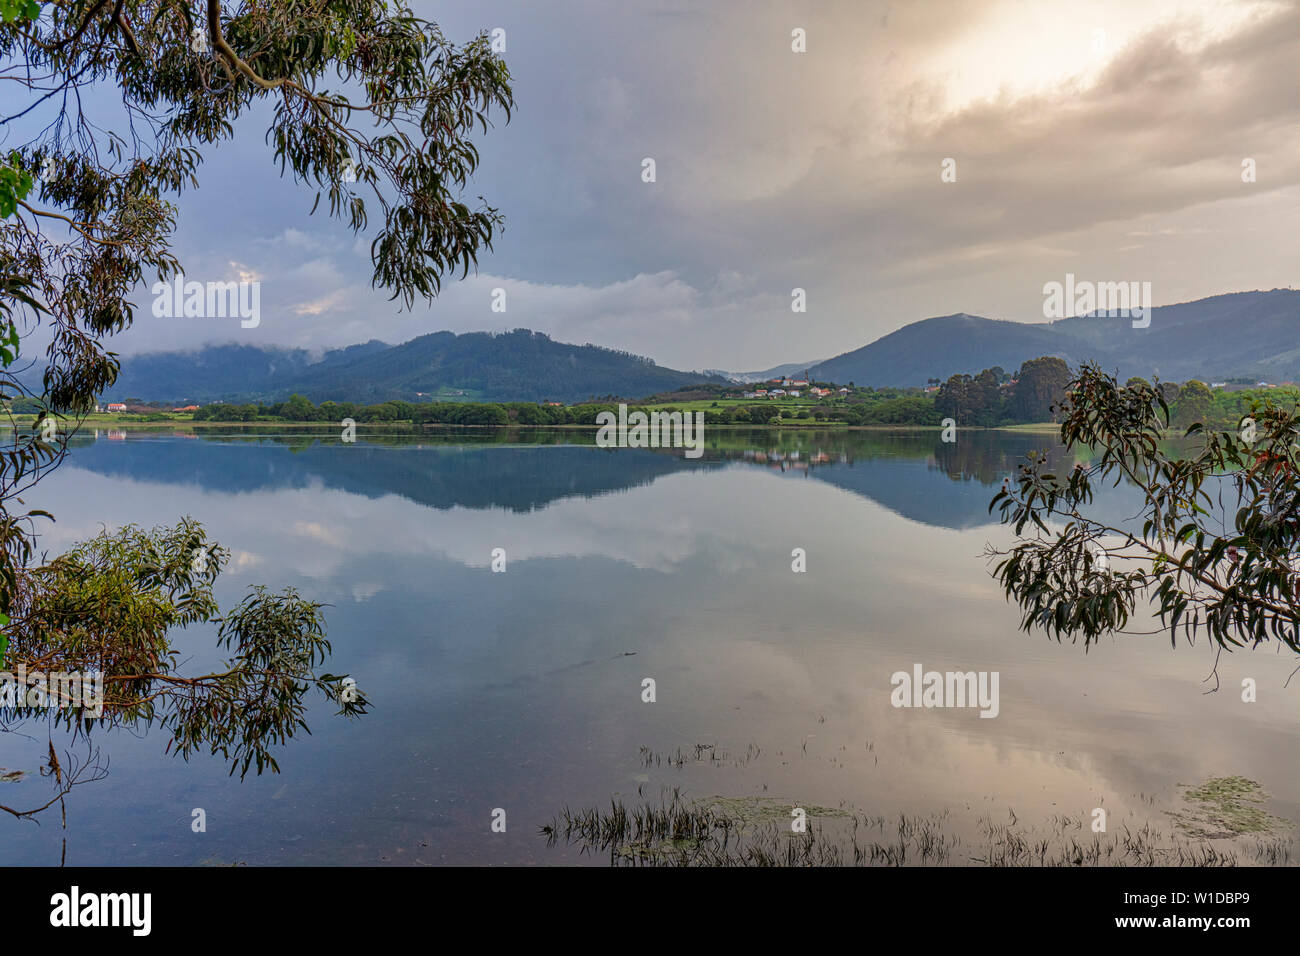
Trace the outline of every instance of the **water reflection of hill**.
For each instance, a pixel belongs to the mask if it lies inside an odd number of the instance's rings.
[[[641,485],[694,464],[647,450],[612,450],[575,446],[432,445],[409,442],[386,444],[323,442],[307,439],[154,439],[133,437],[125,441],[75,441],[69,464],[115,478],[198,485],[205,490],[230,493],[300,488],[315,484],[372,498],[394,494],[434,508],[504,508],[524,513],[566,496],[592,496]]]
[[[715,431],[703,458],[692,460],[673,450],[595,448],[590,434],[570,432],[481,432],[443,437],[392,436],[366,439],[345,447],[335,436],[220,434],[180,437],[148,434],[81,436],[74,440],[70,465],[117,478],[187,484],[226,493],[304,487],[315,484],[373,498],[392,493],[434,508],[504,508],[522,513],[570,496],[590,497],[644,485],[678,471],[723,466],[761,468],[783,475],[811,477],[873,501],[909,519],[939,527],[961,529],[991,523],[987,505],[998,485],[1035,449],[1048,448],[1050,458],[1064,458],[1052,436],[997,432],[971,432],[954,444],[940,442],[938,432],[754,431]],[[1121,519],[1134,502],[1122,492],[1098,497],[1099,516]]]
[[[1030,451],[1048,447],[1050,456],[1061,460],[1064,452],[1051,436],[996,432],[976,432],[961,436],[957,443],[943,443],[936,431],[918,434],[874,434],[855,442],[851,440],[836,450],[821,449],[799,453],[798,457],[761,455],[755,463],[784,469],[785,473],[802,473],[869,499],[909,519],[940,527],[960,529],[991,523],[988,503],[1005,476],[1013,475]]]
[[[803,448],[731,451],[728,456],[790,475],[805,475],[869,499],[908,519],[934,526],[961,530],[997,522],[989,513],[988,504],[1005,477],[1014,476],[1031,452],[1043,452],[1055,470],[1072,467],[1074,460],[1051,434],[987,431],[966,432],[954,444],[941,441],[939,432],[886,432],[823,433]],[[1126,487],[1099,493],[1090,513],[1108,522],[1121,523],[1137,508],[1138,496]]]

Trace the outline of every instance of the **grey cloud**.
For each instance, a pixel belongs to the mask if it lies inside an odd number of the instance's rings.
[[[369,284],[368,242],[356,242],[340,224],[307,217],[311,193],[285,187],[270,163],[255,116],[238,142],[217,149],[205,165],[202,190],[183,198],[179,247],[194,274],[240,262],[264,275],[262,328],[243,332],[143,317],[119,345],[124,353],[217,339],[336,346],[375,337],[395,341],[433,330],[535,327],[558,338],[633,349],[676,367],[758,367],[846,350],[926,315],[966,311],[1027,320],[1041,319],[1041,284],[1066,272],[1155,280],[1157,301],[1288,282],[1290,264],[1283,252],[1300,185],[1293,65],[1300,57],[1300,9],[1266,10],[1256,22],[1197,46],[1195,20],[1167,17],[1122,50],[1091,85],[1070,83],[948,109],[943,76],[926,72],[931,53],[975,38],[1000,3],[574,2],[462,2],[415,5],[460,41],[487,27],[505,26],[519,105],[514,121],[479,138],[485,164],[468,194],[485,196],[507,216],[507,228],[476,278],[449,284],[435,305],[405,316]],[[486,296],[496,284],[511,290],[507,314],[490,313]],[[792,315],[788,296],[795,285],[809,290],[809,313]],[[950,155],[958,162],[958,183],[941,184],[938,163]],[[809,53],[790,53],[790,29],[807,28]],[[643,156],[657,159],[658,183],[639,181]],[[1243,185],[1239,162],[1255,157],[1260,181]]]

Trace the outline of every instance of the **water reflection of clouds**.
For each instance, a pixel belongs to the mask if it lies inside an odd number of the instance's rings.
[[[1166,637],[1115,639],[1088,651],[1023,632],[979,555],[1000,528],[959,531],[912,521],[856,493],[819,481],[794,481],[744,466],[675,472],[591,497],[562,497],[532,509],[429,507],[395,494],[368,496],[316,484],[235,494],[187,484],[113,478],[68,466],[39,487],[33,506],[48,505],[59,517],[42,541],[53,553],[109,524],[158,524],[190,513],[238,555],[230,587],[294,585],[331,604],[331,627],[385,702],[382,717],[352,733],[354,761],[420,734],[431,707],[470,699],[478,720],[541,727],[534,742],[571,775],[600,780],[582,761],[616,761],[642,744],[685,746],[694,740],[724,740],[734,752],[755,741],[769,754],[751,776],[737,775],[735,787],[764,785],[832,806],[842,800],[882,813],[916,809],[1080,813],[1098,804],[1140,813],[1139,792],[1173,800],[1176,785],[1236,772],[1259,780],[1276,795],[1275,813],[1300,816],[1300,771],[1290,759],[1299,727],[1286,681],[1292,662],[1266,651],[1223,656],[1220,694],[1203,694],[1212,659],[1205,645],[1171,651]],[[890,674],[915,662],[936,670],[998,670],[1002,676],[1000,716],[982,721],[973,710],[898,710],[889,706]],[[645,672],[661,678],[660,705],[643,711],[623,700]],[[1245,675],[1259,679],[1260,702],[1242,705],[1238,688]],[[488,571],[493,546],[507,548],[510,569],[504,577]],[[808,550],[808,573],[789,569],[794,546]],[[581,741],[558,736],[595,722]]]

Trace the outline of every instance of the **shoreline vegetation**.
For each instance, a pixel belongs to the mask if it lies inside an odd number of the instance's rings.
[[[142,416],[126,414],[92,414],[79,421],[79,429],[103,429],[158,430],[188,428],[203,430],[241,428],[264,430],[282,428],[310,431],[335,432],[341,427],[341,422],[277,419],[241,421],[196,420],[180,414],[162,419],[149,420]],[[591,432],[598,430],[600,425],[584,423],[548,424],[526,424],[515,422],[500,424],[468,424],[399,420],[358,422],[358,426],[381,431],[431,433],[440,432],[521,430]],[[842,422],[803,420],[776,420],[763,423],[725,423],[707,424],[707,428],[731,431],[828,429],[846,432],[941,432],[945,426],[924,424],[884,424],[854,425]],[[1060,425],[1051,422],[992,426],[963,426],[960,431],[1059,434]],[[0,429],[13,429],[13,422],[0,422]],[[35,420],[19,423],[30,428]]]
[[[661,785],[657,801],[638,787],[636,800],[615,793],[605,806],[562,807],[539,831],[550,847],[567,846],[587,855],[607,855],[611,866],[685,867],[958,865],[963,866],[1278,866],[1291,862],[1294,824],[1261,809],[1269,797],[1258,782],[1239,776],[1210,777],[1199,785],[1177,784],[1178,795],[1135,794],[1127,809],[1118,806],[1109,832],[1092,827],[1095,816],[1057,812],[1045,818],[1021,820],[1012,806],[1003,813],[987,809],[974,816],[947,809],[926,815],[902,812],[893,817],[867,812],[841,801],[836,808],[769,795],[766,783],[760,795],[687,797],[682,786]],[[689,764],[745,766],[763,753],[756,743],[735,758],[712,743],[697,743],[694,748],[663,754],[642,746],[641,759],[644,768],[667,766],[681,770]],[[790,821],[798,814],[805,825],[797,829]]]
[[[1024,362],[1014,374],[995,366],[976,375],[954,374],[945,381],[932,377],[924,388],[871,387],[784,377],[750,385],[701,383],[633,400],[614,395],[593,395],[582,401],[493,401],[461,390],[415,393],[417,401],[394,399],[372,403],[327,400],[317,404],[299,393],[275,402],[180,404],[130,398],[100,406],[79,420],[79,428],[135,429],[230,426],[322,430],[364,425],[370,431],[433,433],[454,429],[552,429],[580,431],[599,427],[603,413],[658,415],[691,416],[711,429],[931,431],[957,429],[964,431],[1006,431],[1033,434],[1057,433],[1072,372],[1062,358],[1046,356]],[[1300,405],[1300,387],[1237,381],[1210,384],[1190,379],[1182,384],[1161,382],[1154,388],[1171,436],[1197,422],[1209,429],[1234,429],[1269,405]],[[11,428],[38,421],[45,409],[34,399],[17,397],[5,403]],[[1115,386],[1121,391],[1152,385],[1137,377]]]
[[[1012,809],[1004,819],[985,812],[978,817],[978,835],[966,838],[950,829],[949,813],[885,816],[852,809],[805,807],[810,826],[802,833],[791,833],[789,822],[791,802],[765,797],[687,799],[676,787],[655,801],[627,802],[615,796],[607,807],[565,807],[539,830],[549,848],[567,846],[587,855],[605,855],[611,866],[675,867],[897,867],[922,865],[1008,867],[1214,867],[1279,866],[1291,863],[1292,840],[1267,829],[1260,832],[1224,830],[1212,833],[1165,829],[1152,821],[1124,823],[1111,833],[1093,833],[1085,821],[1057,814],[1039,824],[1020,824]]]

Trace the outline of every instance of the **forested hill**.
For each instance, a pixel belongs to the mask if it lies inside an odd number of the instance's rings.
[[[1225,294],[1185,303],[1155,307],[1146,327],[1135,327],[1130,319],[1090,315],[1049,322],[1028,323],[991,319],[964,313],[915,321],[871,343],[811,367],[815,379],[874,386],[920,386],[932,379],[981,368],[1015,369],[1031,357],[1058,356],[1074,367],[1087,360],[1096,361],[1123,381],[1132,376],[1171,381],[1200,380],[1300,381],[1300,290],[1276,289]]]
[[[718,373],[685,372],[659,366],[650,359],[597,346],[559,343],[542,333],[521,329],[506,333],[430,333],[397,346],[375,341],[329,352],[317,360],[303,350],[230,345],[125,358],[120,379],[104,398],[193,403],[280,401],[297,392],[316,402],[337,401],[371,404],[389,400],[582,401],[593,398],[639,399],[706,382],[725,383]],[[1091,359],[1125,380],[1131,376],[1170,381],[1202,380],[1287,382],[1300,380],[1300,290],[1279,289],[1228,294],[1154,309],[1147,325],[1138,328],[1128,319],[1092,315],[1036,324],[997,320],[962,313],[913,322],[862,347],[811,366],[813,380],[876,387],[914,387],[982,368],[1015,369],[1029,359],[1055,355],[1073,367]]]
[[[329,400],[374,403],[395,399],[415,402],[424,398],[462,398],[498,401],[578,401],[593,397],[615,396],[633,399],[702,382],[723,383],[722,377],[665,368],[644,357],[591,345],[578,346],[556,342],[544,334],[522,329],[507,333],[432,333],[395,346],[376,341],[330,352],[314,363],[304,350],[227,345],[206,347],[195,352],[160,353],[124,358],[118,382],[103,397],[111,402],[133,397],[147,401],[193,402],[281,400],[297,392],[318,403]]]

